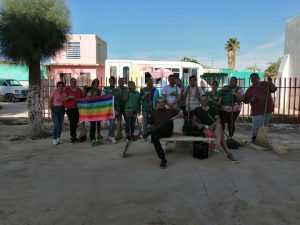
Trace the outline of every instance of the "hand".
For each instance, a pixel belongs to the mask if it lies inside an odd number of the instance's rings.
[[[69,96],[69,99],[75,99],[75,96]]]
[[[255,96],[251,98],[250,97],[249,102],[253,103],[254,102],[255,102],[256,99]]]
[[[272,77],[268,76],[267,78],[268,82],[272,83]]]
[[[183,117],[184,115],[183,111],[181,109],[178,114],[179,117]]]

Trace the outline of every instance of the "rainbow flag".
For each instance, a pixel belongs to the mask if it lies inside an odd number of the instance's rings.
[[[104,120],[111,119],[115,118],[114,105],[114,99],[113,95],[107,94],[107,95],[91,97],[81,98],[76,100],[80,116],[80,121],[82,122],[99,121]]]

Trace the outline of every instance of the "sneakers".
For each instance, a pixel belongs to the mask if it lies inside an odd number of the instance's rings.
[[[53,145],[57,145],[58,143],[57,139],[53,139],[53,143],[52,141]]]
[[[160,164],[160,168],[164,169],[165,168],[167,167],[167,160],[166,159],[162,159]]]
[[[58,144],[62,144],[64,142],[59,138],[56,139]]]
[[[70,142],[73,143],[77,142],[78,140],[78,138],[74,137],[76,138],[70,138]]]
[[[230,152],[229,155],[228,153],[226,157],[229,161],[234,162],[238,162],[237,158],[236,160],[235,158]]]
[[[117,143],[116,138],[114,137],[107,137],[107,140],[111,142],[113,144]]]

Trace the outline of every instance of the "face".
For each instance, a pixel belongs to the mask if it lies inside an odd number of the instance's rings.
[[[115,87],[115,80],[111,79],[110,78],[109,83],[111,87]]]
[[[165,108],[165,101],[162,99],[158,99],[157,104],[157,109],[160,109]]]
[[[212,89],[215,90],[219,89],[218,88],[218,83],[213,83],[212,85]]]
[[[124,79],[120,78],[118,81],[119,86],[123,87],[124,85]]]
[[[193,78],[192,77],[189,81],[189,83],[192,87],[196,86],[197,82],[197,79]]]
[[[99,81],[95,81],[93,85],[94,90],[95,89],[98,89],[99,85]]]
[[[147,87],[153,87],[153,79],[148,79],[147,83]]]
[[[128,88],[131,90],[135,90],[136,87],[134,83],[133,82],[129,82],[128,84]]]
[[[237,83],[237,80],[235,78],[231,78],[230,81],[230,86],[232,87],[236,87]]]
[[[77,80],[75,79],[71,79],[70,84],[71,87],[76,87],[77,83]]]
[[[175,80],[174,76],[172,76],[168,78],[169,83],[170,85],[174,85],[176,80]]]
[[[183,84],[181,80],[180,79],[176,79],[176,84],[178,87],[182,87]]]
[[[251,76],[251,79],[250,77],[252,84],[258,84],[259,83],[259,79],[258,76],[254,75],[255,76]]]
[[[59,83],[57,87],[61,92],[63,90],[64,86],[61,82],[60,85]]]
[[[208,101],[206,96],[201,96],[200,101],[201,106],[207,106]]]

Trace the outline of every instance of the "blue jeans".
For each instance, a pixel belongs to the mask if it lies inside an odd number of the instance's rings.
[[[52,110],[53,114],[52,118],[53,122],[53,139],[55,139],[60,138],[62,129],[63,119],[64,121],[65,108],[62,106],[52,106]]]
[[[114,136],[115,126],[115,120],[117,119],[113,118],[115,119],[109,119],[109,130],[108,137],[114,137],[115,135]]]
[[[143,111],[143,135],[144,135],[146,136],[148,132],[147,131],[147,126],[150,116],[151,113],[149,112]]]
[[[264,115],[259,115],[255,116],[252,116],[252,137],[256,137],[259,129],[262,125],[263,126]],[[270,123],[272,118],[272,113],[266,113],[265,124]]]
[[[122,120],[122,114],[123,116],[123,117],[125,121],[125,125],[128,123],[127,121],[128,119],[126,114],[125,111],[118,111],[116,116],[118,117],[116,118],[121,118]],[[126,131],[130,131],[126,128],[128,127],[126,125],[125,128],[126,133],[128,132]]]

